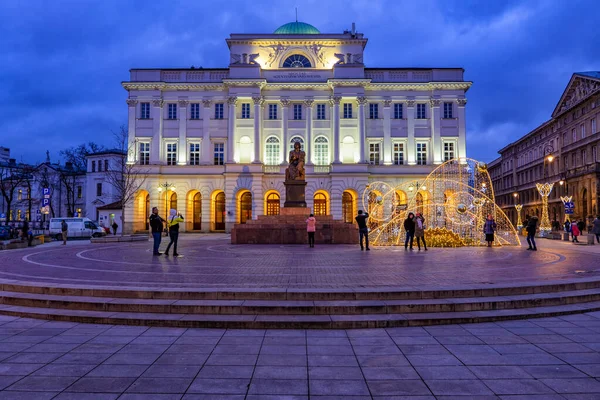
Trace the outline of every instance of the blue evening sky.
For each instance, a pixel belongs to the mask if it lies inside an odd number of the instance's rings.
[[[596,0],[417,0],[403,1],[352,0],[252,1],[102,0],[0,0],[0,146],[9,147],[14,158],[28,162],[43,161],[48,149],[54,162],[60,149],[90,141],[110,146],[113,132],[127,122],[126,92],[119,83],[129,78],[128,69],[139,67],[226,67],[229,61],[225,38],[231,33],[268,33],[285,23],[294,20],[294,8],[298,7],[299,20],[312,24],[325,33],[340,33],[356,22],[357,29],[369,39],[364,60],[367,67],[464,67],[466,79],[475,82],[468,93],[467,118],[468,156],[488,162],[497,157],[497,150],[526,133],[548,119],[573,71],[600,70],[600,6]]]

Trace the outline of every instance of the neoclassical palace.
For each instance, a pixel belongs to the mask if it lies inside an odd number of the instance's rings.
[[[176,208],[186,217],[185,231],[229,231],[233,225],[264,214],[277,214],[285,199],[284,180],[287,154],[297,140],[306,154],[306,202],[316,215],[331,215],[336,219],[352,222],[356,211],[362,207],[362,192],[371,181],[383,181],[395,186],[405,181],[424,179],[436,166],[449,159],[466,157],[465,120],[466,93],[472,83],[464,80],[462,68],[366,68],[363,53],[368,40],[354,29],[336,34],[322,33],[310,24],[291,22],[268,34],[231,34],[226,41],[230,51],[229,68],[131,69],[129,81],[122,84],[128,92],[129,161],[148,177],[132,204],[125,211],[126,230],[140,231],[147,229],[146,221],[152,207],[157,206],[164,217],[166,208]],[[398,202],[406,201],[406,193],[397,193]],[[427,192],[423,190],[421,198],[427,201]]]

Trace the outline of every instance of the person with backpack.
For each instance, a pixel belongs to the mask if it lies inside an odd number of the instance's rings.
[[[177,252],[178,237],[179,231],[179,224],[185,220],[180,213],[179,215],[175,209],[170,209],[170,216],[167,222],[170,241],[164,253],[165,257],[169,255],[169,250],[173,244],[173,256],[178,257],[180,256]]]
[[[316,225],[316,220],[313,214],[311,213],[309,217],[306,221],[309,247],[314,248],[315,237]]]

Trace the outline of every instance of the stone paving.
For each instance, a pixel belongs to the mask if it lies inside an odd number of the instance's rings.
[[[384,399],[394,400],[473,399],[591,400],[600,398],[600,312],[560,317],[468,325],[358,330],[238,330],[158,328],[65,323],[0,316],[0,399],[101,399],[270,400],[345,399],[349,400]]]

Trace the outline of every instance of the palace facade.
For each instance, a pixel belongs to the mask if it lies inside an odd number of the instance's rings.
[[[331,214],[336,219],[352,222],[357,210],[363,208],[362,194],[369,182],[384,181],[394,186],[403,182],[424,179],[436,166],[449,159],[466,157],[465,93],[473,83],[464,80],[462,68],[366,68],[363,53],[368,39],[353,30],[337,34],[325,34],[308,24],[293,21],[270,34],[231,34],[226,41],[230,51],[229,68],[131,69],[129,81],[122,84],[128,92],[129,163],[135,163],[148,177],[132,204],[125,209],[126,230],[141,231],[147,229],[147,219],[152,207],[157,206],[164,217],[168,208],[174,208],[185,214],[185,231],[229,231],[233,225],[263,214],[277,214],[285,199],[284,181],[287,153],[298,140],[307,154],[306,175],[306,202],[316,215]],[[406,202],[406,193],[397,193],[398,202]],[[428,192],[422,191],[422,198],[427,201]]]

